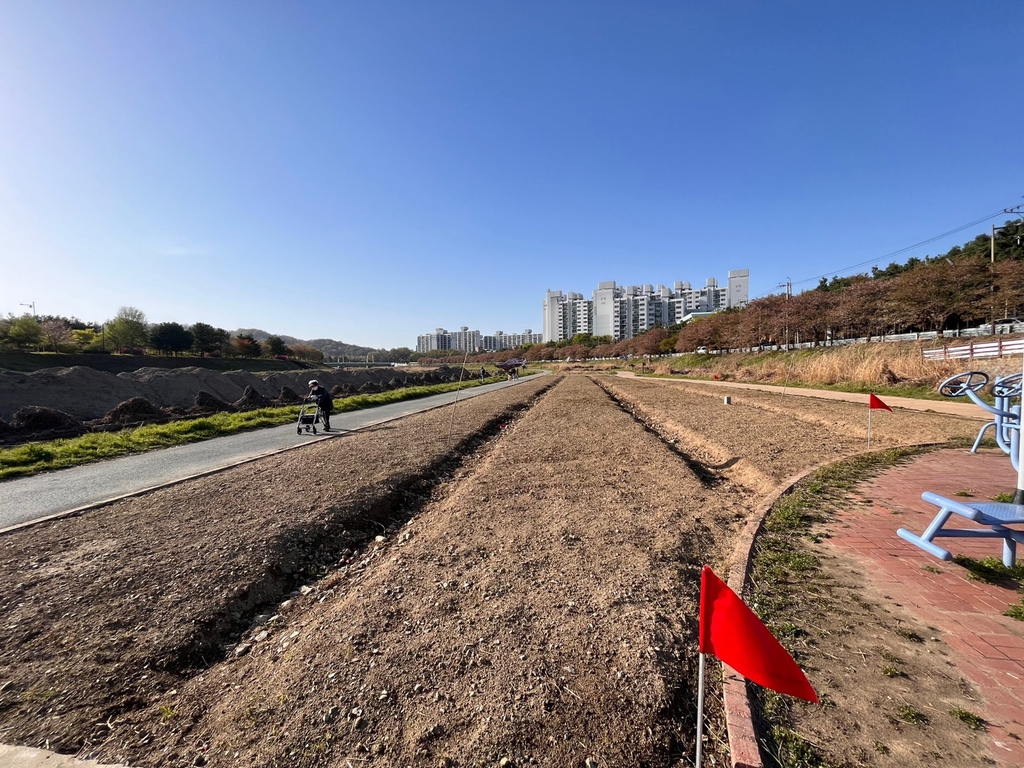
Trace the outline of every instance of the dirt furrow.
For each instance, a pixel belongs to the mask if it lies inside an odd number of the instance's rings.
[[[432,489],[554,382],[544,379],[458,403],[453,422],[450,408],[435,410],[114,504],[83,516],[50,522],[0,537],[0,615],[0,738],[7,742],[73,752],[108,739],[125,713],[162,700],[190,676],[221,659],[265,606],[276,606],[287,593],[321,577],[379,533],[390,533],[428,499]]]
[[[734,404],[755,408],[801,422],[829,433],[844,435],[866,449],[867,441],[868,409],[866,403],[808,397],[791,388],[787,394],[745,389],[729,389],[688,382],[660,383],[649,381],[647,386],[662,386],[669,390],[687,391],[713,401],[722,402],[725,396],[731,397]],[[893,414],[879,409],[872,412],[872,446],[883,447],[945,441],[955,438],[974,439],[981,425],[978,421],[953,415],[896,409]],[[668,405],[677,399],[667,394],[662,400]]]
[[[744,397],[735,397],[728,406],[718,391],[713,398],[703,391],[630,379],[609,378],[602,382],[615,396],[635,409],[661,433],[680,442],[706,465],[760,494],[766,493],[794,474],[830,459],[838,459],[866,448],[864,441],[846,423],[835,423],[830,427],[820,421],[811,422],[784,411],[771,411],[751,403]]]
[[[728,548],[727,533],[706,523],[706,510],[729,504],[706,487],[665,444],[621,409],[589,379],[570,376],[508,428],[396,534],[357,561],[293,599],[273,619],[244,637],[245,653],[211,669],[116,728],[101,755],[107,759],[129,757],[144,766],[192,765],[197,757],[210,766],[344,766],[355,761],[381,765],[582,765],[589,758],[599,765],[673,766],[693,754],[696,606],[700,563],[717,561]],[[723,764],[721,713],[712,700],[711,766]]]

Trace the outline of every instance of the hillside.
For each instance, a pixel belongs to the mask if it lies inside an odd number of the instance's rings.
[[[305,340],[283,334],[272,334],[260,329],[251,328],[247,329],[238,329],[231,335],[236,336],[243,334],[250,335],[258,341],[262,342],[272,335],[277,335],[287,346],[306,345],[319,350],[328,356],[337,357],[359,357],[376,352],[375,348],[361,346],[327,338]]]

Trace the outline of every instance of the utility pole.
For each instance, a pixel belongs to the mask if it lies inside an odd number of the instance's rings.
[[[33,319],[37,317],[35,306],[35,302],[34,301],[30,303],[22,303],[18,305],[22,306],[31,307]]]
[[[789,339],[788,316],[788,303],[792,293],[792,280],[787,276],[787,282],[780,284],[776,287],[786,287],[786,298],[787,302],[786,305],[785,328],[785,348],[787,352],[789,349]]]

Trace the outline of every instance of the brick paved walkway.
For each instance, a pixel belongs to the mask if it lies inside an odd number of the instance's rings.
[[[968,492],[976,500],[989,500],[998,493],[1013,492],[1017,477],[1006,455],[994,449],[975,454],[953,449],[934,452],[893,468],[858,486],[854,495],[868,502],[841,514],[829,526],[833,545],[865,562],[865,572],[882,594],[894,596],[898,603],[928,625],[939,629],[959,672],[974,683],[983,697],[980,713],[989,723],[988,733],[992,755],[1000,766],[1024,766],[1024,623],[1002,615],[1009,606],[1020,601],[1020,594],[1012,589],[967,579],[967,571],[957,564],[940,561],[897,536],[896,530],[901,527],[920,534],[938,510],[921,500],[921,492],[929,490],[955,499],[958,492]],[[938,543],[955,555],[1001,558],[1002,542],[998,539],[946,539]],[[942,572],[924,569],[927,565]],[[1024,561],[1024,550],[1017,555]]]

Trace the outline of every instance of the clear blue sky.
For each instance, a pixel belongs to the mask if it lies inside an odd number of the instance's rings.
[[[723,281],[729,269],[750,268],[752,297],[779,291],[778,284],[859,270],[843,269],[895,251],[1024,201],[1024,4],[1018,0],[907,2],[754,1],[722,2],[434,2],[204,2],[3,0],[0,4],[0,314],[36,310],[103,322],[125,304],[143,310],[151,321],[206,322],[229,329],[252,327],[303,338],[329,337],[374,347],[414,346],[416,337],[437,327],[540,332],[542,298],[547,288],[590,293],[602,279],[622,284]],[[1006,215],[901,255],[896,260],[942,252],[1012,218]]]

